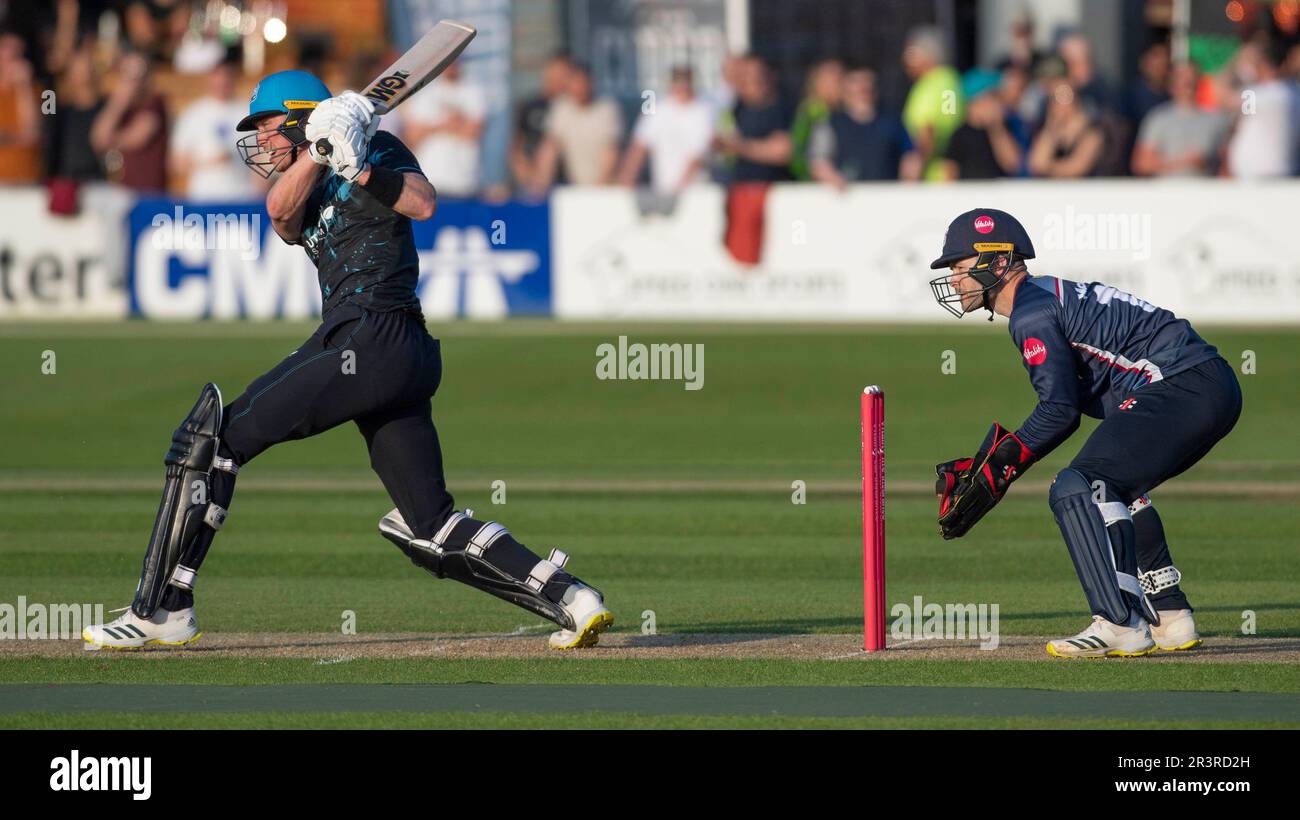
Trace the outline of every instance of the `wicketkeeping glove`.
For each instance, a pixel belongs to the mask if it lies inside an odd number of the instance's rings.
[[[937,465],[938,480],[936,488],[940,498],[939,526],[945,540],[957,539],[967,532],[1001,500],[1010,485],[1038,459],[1015,435],[995,422],[983,446],[973,459],[962,459]]]
[[[970,470],[974,463],[972,458],[964,458],[942,463],[936,466],[937,479],[936,484],[936,493],[940,499],[940,516],[942,517],[951,507],[953,493],[960,484],[969,479]]]

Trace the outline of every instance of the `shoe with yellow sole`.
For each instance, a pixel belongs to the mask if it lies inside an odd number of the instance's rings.
[[[568,650],[593,646],[598,643],[599,635],[608,629],[614,622],[613,614],[605,607],[602,596],[595,590],[583,584],[575,583],[566,592],[561,604],[573,619],[575,630],[559,630],[550,635],[548,642],[550,648],[558,650]]]
[[[1100,616],[1094,615],[1092,623],[1080,633],[1073,637],[1050,641],[1046,646],[1047,653],[1053,657],[1068,658],[1135,657],[1149,654],[1155,650],[1157,644],[1152,640],[1148,624],[1140,619],[1135,627],[1119,626]]]
[[[1196,630],[1191,609],[1159,612],[1161,622],[1159,626],[1152,625],[1150,629],[1152,637],[1160,651],[1179,651],[1191,649],[1201,645],[1202,640]]]
[[[114,649],[127,650],[140,649],[147,646],[180,647],[196,642],[202,634],[197,625],[193,607],[171,612],[160,607],[150,619],[139,618],[128,606],[121,616],[106,624],[89,626],[83,629],[82,635],[86,650]]]

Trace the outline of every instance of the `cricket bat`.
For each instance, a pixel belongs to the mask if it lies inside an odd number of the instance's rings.
[[[476,29],[470,25],[448,20],[442,20],[366,87],[362,94],[373,102],[377,117],[394,109],[438,76],[457,59],[476,34]],[[324,139],[317,141],[315,148],[322,155],[330,155],[332,148]]]

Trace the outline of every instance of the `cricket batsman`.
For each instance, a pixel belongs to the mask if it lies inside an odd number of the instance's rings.
[[[1025,262],[1036,255],[1027,232],[1015,218],[1000,210],[978,209],[959,215],[948,227],[941,256],[930,267],[950,271],[930,281],[937,302],[958,317],[982,308],[1008,318],[1010,332],[1038,398],[1037,407],[1015,433],[995,422],[974,457],[937,464],[940,529],[945,540],[962,537],[1002,499],[1011,483],[1077,431],[1082,413],[1102,420],[1071,463],[1054,477],[1048,500],[1092,612],[1092,622],[1078,635],[1048,642],[1046,652],[1055,657],[1143,656],[1157,650],[1188,650],[1201,644],[1159,517],[1147,493],[1197,463],[1232,430],[1241,412],[1242,394],[1232,367],[1184,320],[1148,302],[1098,282],[1083,283],[1029,274]]]
[[[183,646],[201,637],[194,610],[194,581],[206,554],[228,515],[238,472],[273,444],[313,436],[347,422],[354,422],[367,444],[370,461],[396,507],[379,521],[379,531],[415,563],[439,578],[449,577],[506,600],[557,623],[548,645],[561,650],[593,645],[614,620],[600,593],[563,569],[569,556],[555,549],[544,559],[523,546],[503,524],[475,519],[471,511],[458,512],[445,484],[440,443],[431,416],[431,400],[441,381],[440,343],[428,334],[416,292],[418,265],[411,220],[428,220],[436,210],[436,193],[406,146],[390,133],[380,131],[372,101],[352,91],[333,96],[321,80],[304,71],[284,71],[264,77],[252,92],[248,115],[236,127],[247,134],[237,145],[246,164],[273,182],[265,204],[275,232],[287,243],[301,245],[318,269],[323,321],[311,337],[226,406],[216,385],[208,383],[174,435],[165,459],[166,481],[133,603],[117,620],[83,630],[88,648],[138,648],[146,645]]]

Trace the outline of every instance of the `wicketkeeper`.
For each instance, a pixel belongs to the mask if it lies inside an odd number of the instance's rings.
[[[119,619],[85,629],[82,637],[92,648],[137,648],[145,645],[182,646],[199,638],[193,595],[196,576],[214,537],[227,518],[238,472],[272,444],[309,437],[353,421],[367,443],[371,464],[397,507],[379,521],[379,530],[416,564],[439,578],[449,577],[514,603],[558,624],[548,643],[557,650],[593,645],[614,620],[600,593],[563,569],[568,557],[557,549],[544,559],[526,548],[502,525],[457,511],[445,485],[440,445],[431,416],[431,401],[441,379],[440,345],[428,334],[416,294],[418,264],[410,220],[432,217],[437,195],[408,149],[393,134],[377,132],[378,118],[369,99],[350,91],[334,97],[319,79],[301,70],[268,75],[253,90],[248,113],[236,130],[253,132],[237,143],[246,164],[266,177],[278,174],[265,203],[275,231],[286,243],[301,244],[318,269],[322,301],[322,325],[296,351],[250,385],[232,404],[224,405],[216,385],[208,383],[175,434],[167,455],[165,488],[133,604]]]
[[[1076,636],[1048,642],[1047,653],[1057,657],[1141,656],[1156,650],[1187,650],[1201,643],[1157,513],[1147,493],[1197,463],[1233,428],[1241,412],[1242,396],[1233,368],[1184,320],[1148,302],[1098,282],[1080,283],[1029,274],[1025,262],[1036,255],[1028,235],[1017,219],[998,209],[977,209],[958,216],[948,227],[942,254],[930,267],[950,271],[929,283],[939,304],[958,317],[983,308],[1004,317],[1040,402],[1015,433],[995,422],[975,456],[938,464],[939,524],[944,539],[960,538],[1000,501],[1012,482],[1077,431],[1082,413],[1102,420],[1073,461],[1053,481],[1048,499],[1093,614],[1093,622]]]

